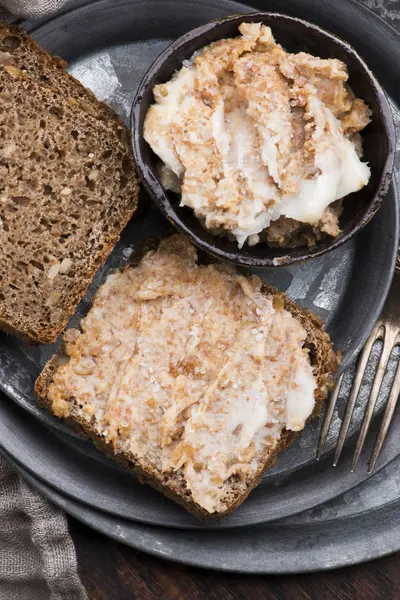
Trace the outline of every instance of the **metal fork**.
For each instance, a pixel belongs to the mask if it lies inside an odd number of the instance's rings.
[[[400,342],[400,247],[399,250],[394,277],[390,291],[379,320],[364,347],[359,357],[350,395],[348,399],[337,442],[333,465],[337,465],[346,438],[361,384],[374,342],[380,340],[384,343],[367,404],[352,463],[351,471],[355,471],[367,435],[388,363],[393,350]],[[376,439],[368,465],[368,473],[372,472],[375,466],[388,431],[397,403],[400,392],[400,362],[399,360],[379,431]],[[319,459],[325,444],[344,375],[344,372],[340,377],[330,397],[322,427],[317,452],[317,459]]]

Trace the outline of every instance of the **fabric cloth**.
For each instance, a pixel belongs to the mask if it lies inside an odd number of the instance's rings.
[[[15,18],[28,18],[32,19],[41,18],[59,10],[66,2],[66,0],[0,0],[0,18],[12,15],[11,16]]]
[[[13,470],[4,457],[0,454],[0,600],[87,600],[87,595],[79,579],[77,572],[77,564],[74,546],[69,534],[66,517],[63,512],[51,504],[38,492],[32,488]]]

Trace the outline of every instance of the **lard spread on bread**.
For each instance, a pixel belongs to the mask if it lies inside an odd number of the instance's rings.
[[[71,397],[89,420],[95,417],[100,434],[113,445],[116,452],[128,452],[159,471],[167,473],[180,471],[195,501],[210,513],[218,510],[230,476],[251,477],[278,443],[284,429],[300,431],[313,410],[316,382],[305,344],[306,332],[298,321],[284,308],[280,296],[269,296],[262,290],[262,282],[257,276],[245,277],[229,266],[218,264],[201,265],[197,263],[197,250],[184,237],[176,235],[161,242],[157,250],[148,252],[136,268],[128,268],[111,274],[95,296],[93,306],[81,324],[82,330],[70,329],[65,335],[67,362],[56,371],[48,392],[54,414],[68,417]]]

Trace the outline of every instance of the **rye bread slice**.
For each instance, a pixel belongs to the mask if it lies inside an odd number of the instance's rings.
[[[251,477],[242,479],[237,476],[231,476],[229,488],[223,499],[223,510],[211,515],[194,501],[181,473],[167,474],[156,469],[128,452],[115,453],[111,445],[106,443],[104,438],[96,429],[97,424],[95,416],[88,421],[76,400],[72,398],[68,401],[69,415],[65,419],[74,429],[93,442],[95,446],[109,457],[114,459],[130,470],[136,473],[142,483],[146,483],[176,502],[201,520],[205,520],[211,517],[222,518],[230,513],[243,502],[250,492],[259,482],[265,471],[273,466],[277,455],[284,451],[301,432],[283,431],[280,441],[273,452],[268,451],[261,461],[258,471]],[[310,361],[314,367],[317,383],[315,407],[310,419],[317,417],[332,384],[334,374],[340,362],[340,353],[334,352],[328,334],[324,331],[322,320],[296,304],[285,295],[265,283],[262,291],[267,295],[272,297],[295,317],[303,326],[307,334],[305,346],[309,351]],[[55,356],[49,361],[36,382],[35,389],[39,403],[52,413],[52,406],[48,396],[48,390],[57,369],[66,359],[65,354]],[[132,255],[132,267],[137,266],[146,252],[157,247],[158,240],[149,240]],[[206,264],[214,261],[207,256],[198,252],[199,262]]]
[[[0,25],[0,65],[11,65],[21,70],[32,78],[35,82],[47,87],[53,87],[70,102],[78,104],[81,108],[95,118],[103,121],[113,128],[117,129],[128,141],[129,138],[128,129],[117,119],[113,110],[106,104],[99,101],[91,91],[87,89],[77,80],[65,71],[68,63],[59,57],[53,57],[43,49],[20,27],[16,25]]]
[[[139,186],[129,144],[118,135],[117,129],[94,117],[52,87],[44,86],[16,67],[8,63],[0,65],[0,327],[35,342],[44,343],[55,341],[85,293],[96,271],[104,262],[137,207]]]

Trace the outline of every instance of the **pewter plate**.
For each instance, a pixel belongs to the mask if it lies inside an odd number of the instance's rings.
[[[398,496],[400,481],[400,460],[396,459],[381,473],[359,487],[352,495],[346,494],[320,508],[265,526],[243,529],[239,537],[235,531],[213,532],[194,532],[176,531],[142,525],[113,517],[73,501],[50,488],[23,471],[23,475],[49,499],[68,513],[92,528],[116,540],[134,548],[161,558],[203,568],[255,574],[283,574],[322,571],[347,566],[383,556],[400,550],[400,500]],[[375,506],[381,499],[383,505]],[[397,494],[393,493],[397,485]]]
[[[400,458],[397,458],[379,473],[353,490],[318,508],[261,527],[241,529],[239,536],[237,530],[219,531],[179,531],[147,526],[117,518],[79,503],[48,486],[15,463],[23,476],[53,502],[74,517],[104,534],[134,548],[162,558],[211,569],[249,573],[295,573],[336,568],[379,557],[400,549]],[[5,452],[6,458],[11,459]]]
[[[400,549],[400,499],[375,511],[367,511],[355,517],[331,520],[313,519],[306,512],[300,515],[307,522],[303,525],[289,520],[269,525],[241,530],[240,537],[232,529],[221,532],[189,531],[176,531],[142,525],[113,517],[74,502],[44,486],[39,485],[39,489],[66,512],[98,531],[120,542],[158,557],[198,567],[216,570],[254,574],[284,574],[321,571],[347,566],[384,556]],[[32,485],[38,485],[37,480],[32,480]],[[374,486],[367,491],[374,493]],[[346,503],[346,499],[340,501]]]
[[[69,61],[71,71],[101,98],[114,105],[124,119],[128,118],[131,100],[139,80],[150,63],[169,41],[191,28],[218,16],[252,10],[247,6],[226,0],[185,1],[101,0],[89,3],[78,3],[50,21],[27,26],[39,43]],[[88,444],[79,440],[63,425],[36,407],[32,391],[35,378],[55,347],[32,348],[2,334],[0,338],[0,386],[10,397],[53,429],[53,433],[42,428],[41,443],[36,443],[35,452],[28,452],[28,443],[21,444],[20,434],[2,423],[0,440],[11,447],[10,452],[32,472],[69,495],[96,508],[143,522],[174,527],[198,527],[197,523],[181,509],[138,483],[136,479],[105,459]],[[380,212],[356,239],[328,255],[297,266],[266,270],[260,274],[299,302],[322,316],[335,343],[344,353],[343,369],[350,364],[374,325],[390,285],[398,242],[398,206],[395,188],[392,187]],[[306,431],[300,441],[281,457],[276,468],[270,471],[250,499],[219,528],[249,525],[289,515],[325,501],[363,481],[366,476],[363,468],[351,476],[345,459],[334,473],[329,467],[327,459],[316,466],[314,458],[319,426],[314,423]],[[393,38],[393,31],[358,4],[340,2],[340,10],[327,9],[322,19],[317,2],[282,2],[278,2],[280,11],[303,16],[340,34],[347,28],[348,10],[352,7],[352,16],[362,23],[367,17],[369,34],[376,38],[375,48],[366,47],[358,31],[348,31],[346,38],[360,50],[367,62],[375,66],[377,47],[389,52],[382,40]],[[135,246],[145,237],[166,230],[167,224],[148,204],[144,196],[142,213],[129,225],[105,267],[99,271],[87,296],[81,304],[72,322],[77,321],[88,309],[92,295],[109,270],[125,264]],[[385,465],[399,453],[399,446],[395,436],[390,436],[379,466]],[[387,69],[377,71],[382,82],[389,90],[396,68],[387,60]],[[327,448],[331,449],[340,421],[340,408]],[[359,406],[351,433],[358,429],[362,413]],[[268,3],[268,10],[277,10],[277,3]],[[257,9],[267,8],[258,1]]]

